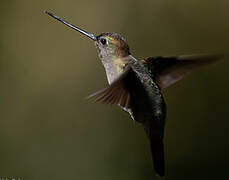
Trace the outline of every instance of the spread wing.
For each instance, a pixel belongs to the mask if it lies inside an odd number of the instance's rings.
[[[144,60],[144,64],[146,64],[152,72],[157,83],[160,88],[163,89],[173,84],[177,81],[181,79],[187,74],[191,72],[193,70],[199,67],[207,65],[215,62],[223,57],[222,55],[181,55],[183,56],[163,57],[151,57]]]
[[[128,86],[131,78],[133,78],[135,75],[131,67],[128,67],[117,79],[105,88],[87,97],[90,99],[94,99],[97,102],[101,102],[106,104],[117,105],[118,105],[126,109],[130,108],[130,93],[129,91],[130,87]]]

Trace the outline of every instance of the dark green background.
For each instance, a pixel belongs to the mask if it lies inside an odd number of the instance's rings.
[[[0,5],[0,146],[0,177],[18,177],[29,180],[70,179],[89,180],[138,180],[157,179],[152,169],[151,155],[148,142],[142,127],[131,120],[129,116],[117,107],[111,107],[100,104],[95,104],[85,100],[86,96],[106,86],[107,83],[104,70],[98,58],[93,42],[44,14],[43,10],[49,10],[79,26],[97,34],[108,31],[120,33],[127,38],[132,54],[137,58],[161,55],[174,55],[183,54],[228,52],[229,46],[229,4],[228,0],[117,0],[113,1],[65,0],[1,0]],[[166,148],[166,155],[167,179],[175,180],[222,179],[228,179],[229,159],[229,136],[228,99],[229,86],[228,71],[229,65],[227,55],[224,60],[214,66],[203,68],[190,75],[164,92],[168,107],[168,111],[165,140]]]

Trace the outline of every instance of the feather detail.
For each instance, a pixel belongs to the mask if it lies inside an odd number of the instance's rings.
[[[170,57],[150,57],[143,61],[143,65],[144,63],[151,71],[153,75],[156,82],[159,86],[162,89],[166,88],[171,85],[183,78],[185,75],[198,68],[206,65],[211,64],[217,61],[223,57],[222,55],[207,55],[201,54],[203,55],[186,55]]]
[[[88,99],[94,99],[95,102],[101,102],[106,104],[117,105],[118,105],[124,108],[129,108],[130,98],[130,94],[126,85],[127,77],[129,76],[127,76],[130,70],[130,68],[127,68],[115,81],[105,88],[95,93],[88,96]]]

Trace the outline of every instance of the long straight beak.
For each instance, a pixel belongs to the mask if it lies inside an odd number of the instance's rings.
[[[61,22],[71,28],[87,36],[93,40],[95,41],[96,40],[96,36],[93,34],[87,32],[71,24],[66,21],[65,21],[57,16],[47,11],[44,11],[45,13]]]

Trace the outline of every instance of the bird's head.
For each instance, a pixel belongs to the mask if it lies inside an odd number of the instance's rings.
[[[124,70],[128,61],[128,55],[130,55],[129,48],[128,44],[127,44],[125,39],[123,37],[116,33],[103,33],[97,36],[91,33],[89,33],[67,22],[53,14],[49,12],[45,11],[47,14],[75,30],[79,32],[93,40],[97,49],[99,58],[100,58],[105,68],[109,83],[110,83],[120,75]]]
[[[128,45],[123,37],[116,33],[103,33],[98,36],[96,36],[95,45],[97,48],[100,59],[108,58],[112,57],[121,58],[129,55],[130,54]]]

